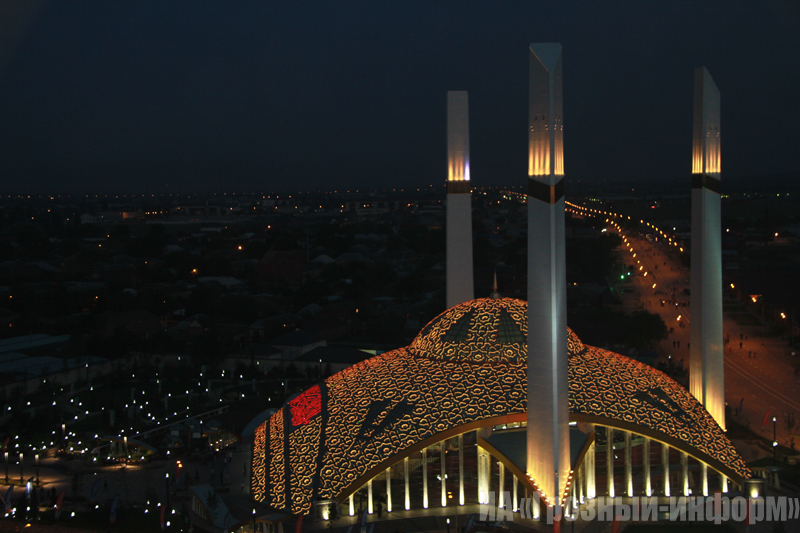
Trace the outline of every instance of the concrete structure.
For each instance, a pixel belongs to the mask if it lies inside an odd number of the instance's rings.
[[[695,68],[692,180],[691,265],[690,383],[690,392],[700,401],[721,427],[725,430],[724,365],[722,291],[722,256],[721,251],[720,184],[720,94],[706,67]]]
[[[446,303],[448,308],[474,298],[472,243],[471,198],[469,149],[468,93],[464,91],[447,91],[447,130],[448,164],[446,229],[447,233],[446,292]]]
[[[567,364],[566,278],[565,263],[565,208],[563,194],[563,147],[562,72],[561,45],[557,43],[536,43],[529,47],[529,80],[528,257],[528,341],[527,367],[529,407],[527,413],[527,473],[548,505],[560,506],[570,477],[570,457]]]

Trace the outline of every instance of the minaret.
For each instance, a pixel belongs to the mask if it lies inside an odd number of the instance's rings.
[[[690,392],[700,401],[721,427],[725,429],[724,363],[723,330],[720,195],[721,191],[720,120],[720,94],[706,67],[700,67],[694,70],[694,99],[692,183],[691,260],[690,379]]]
[[[447,128],[448,162],[446,229],[447,233],[446,284],[446,306],[450,308],[460,303],[474,299],[473,276],[471,199],[469,153],[468,93],[464,91],[447,91]]]
[[[491,299],[501,299],[502,295],[499,293],[498,286],[496,269],[495,268],[493,283],[493,289],[489,297]]]
[[[557,43],[536,43],[529,46],[529,106],[528,225],[528,362],[527,444],[527,471],[548,503],[559,511],[570,472],[568,400],[565,247],[565,225],[562,99],[562,46]]]

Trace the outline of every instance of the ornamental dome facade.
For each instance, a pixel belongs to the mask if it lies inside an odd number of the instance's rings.
[[[518,299],[502,298],[500,299],[478,299],[459,304],[438,315],[423,328],[407,349],[415,356],[444,361],[459,362],[490,363],[509,362],[517,363],[527,361],[528,330],[527,302]],[[583,352],[585,348],[575,333],[568,329],[568,352],[570,357]]]
[[[488,449],[530,493],[536,489],[513,461],[482,435],[520,427],[527,421],[527,304],[515,299],[480,299],[459,304],[431,320],[409,346],[377,355],[331,376],[290,401],[255,431],[251,488],[254,499],[294,514],[310,513],[315,501],[349,502],[349,513],[354,514],[354,493],[372,489],[372,482],[384,484],[386,502],[392,502],[391,485],[404,478],[406,498],[416,499],[416,488],[425,492],[427,465],[444,470],[459,468],[466,501],[475,501],[491,480],[478,469],[476,486],[465,477]],[[609,457],[608,435],[624,435],[623,446],[659,450],[665,460],[656,472],[669,472],[670,458],[687,466],[683,471],[717,471],[727,491],[727,480],[740,484],[752,474],[717,422],[687,390],[660,371],[616,353],[584,345],[570,330],[568,345],[569,421],[593,428],[585,452],[572,467],[585,470],[579,484],[592,494],[601,484],[585,476],[586,469],[596,470],[594,455]],[[448,448],[464,455],[467,466],[445,465]],[[429,462],[428,452],[439,454],[438,464]],[[588,468],[581,457],[591,457]]]

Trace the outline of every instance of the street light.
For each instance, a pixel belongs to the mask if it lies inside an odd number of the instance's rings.
[[[166,512],[169,513],[170,507],[170,500],[169,479],[169,474],[168,471],[165,475],[166,498]]]
[[[777,463],[776,462],[776,456],[777,448],[778,444],[776,436],[776,423],[777,417],[774,416],[773,419],[773,464]]]

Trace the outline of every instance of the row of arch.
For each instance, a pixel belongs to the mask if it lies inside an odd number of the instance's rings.
[[[369,514],[402,510],[414,510],[461,505],[493,503],[516,512],[520,499],[534,494],[533,487],[520,467],[492,445],[489,438],[492,433],[525,430],[524,414],[494,418],[454,428],[396,454],[358,478],[338,498],[342,513],[352,516],[366,508]],[[582,502],[597,496],[656,496],[707,495],[718,490],[726,492],[743,482],[736,473],[715,459],[686,444],[649,429],[614,421],[572,413],[572,426],[580,422],[588,437],[576,461],[570,495],[573,502]],[[511,496],[512,502],[503,501],[506,494]]]

